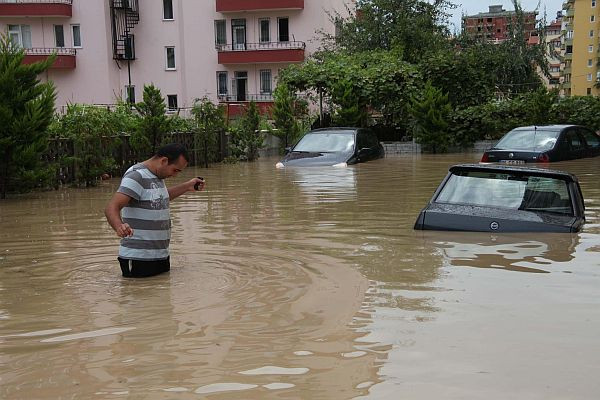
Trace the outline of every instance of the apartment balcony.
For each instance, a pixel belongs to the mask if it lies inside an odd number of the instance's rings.
[[[573,56],[573,54],[571,53],[565,53],[563,57],[563,60],[572,60]]]
[[[244,94],[242,95],[218,95],[219,102],[225,105],[226,113],[228,119],[238,117],[243,115],[250,102],[255,102],[261,115],[270,115],[274,104],[273,94]]]
[[[562,74],[564,75],[571,74],[572,69],[570,68],[572,67],[566,67],[562,70]]]
[[[216,0],[216,11],[221,13],[242,12],[257,12],[277,10],[300,10],[304,9],[304,0]]]
[[[218,63],[223,65],[230,64],[249,64],[272,63],[299,63],[304,61],[305,57],[305,42],[294,41],[292,42],[277,42],[255,43],[217,45],[218,57]]]
[[[51,54],[56,53],[57,55],[56,60],[50,68],[53,69],[72,69],[76,68],[76,49],[72,48],[26,48],[25,51],[25,58],[23,62],[25,64],[31,64],[37,62],[46,60]]]
[[[72,17],[72,0],[0,0],[0,17],[65,17],[69,18]]]

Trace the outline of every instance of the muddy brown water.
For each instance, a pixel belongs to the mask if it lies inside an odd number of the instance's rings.
[[[401,399],[509,399],[591,399],[600,396],[600,215],[600,157],[550,165],[578,175],[586,201],[586,226],[579,234],[510,234],[413,232],[414,220],[452,163],[478,161],[475,154],[450,155],[393,157],[343,169],[274,169],[275,159],[263,159],[253,164],[219,165],[206,170],[189,168],[168,184],[201,174],[207,181],[206,193],[188,194],[172,203],[172,272],[144,280],[123,280],[115,260],[119,241],[106,224],[102,210],[118,184],[117,178],[87,190],[70,189],[19,196],[0,202],[0,399],[96,398],[101,399]]]

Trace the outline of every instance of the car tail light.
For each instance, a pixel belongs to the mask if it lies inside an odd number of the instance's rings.
[[[550,162],[550,158],[547,153],[544,153],[537,157],[537,162],[541,162],[544,163]]]
[[[489,162],[489,158],[487,153],[484,153],[482,157],[480,162]]]

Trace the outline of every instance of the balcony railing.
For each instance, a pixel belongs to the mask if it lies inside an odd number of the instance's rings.
[[[272,42],[252,43],[230,44],[216,45],[216,49],[221,52],[228,51],[249,51],[270,50],[293,49],[305,49],[305,42],[297,41],[290,41],[286,42]]]
[[[251,63],[255,64],[266,63],[296,63],[303,62],[305,57],[305,42],[278,42],[250,43],[217,45],[218,59],[219,64],[247,64]]]
[[[76,66],[76,49],[72,48],[25,48],[25,56],[24,63],[29,64],[45,60],[49,56],[55,53],[57,56],[55,61],[50,68],[55,69],[74,69]]]
[[[5,16],[39,16],[72,17],[72,0],[0,0],[0,17]]]
[[[304,0],[216,0],[216,11],[221,13],[232,12],[258,11],[277,10],[300,10],[304,9]]]
[[[273,93],[266,93],[264,94],[250,94],[240,95],[222,94],[218,95],[218,100],[221,102],[251,102],[249,101],[258,102],[274,102]]]

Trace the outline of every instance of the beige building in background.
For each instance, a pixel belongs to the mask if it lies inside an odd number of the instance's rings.
[[[563,61],[563,69],[561,75],[561,93],[566,96],[599,95],[600,91],[596,86],[599,81],[598,66],[600,59],[600,43],[599,39],[600,27],[598,21],[600,17],[600,6],[597,0],[567,0],[563,5],[563,28],[562,32],[564,52]]]

